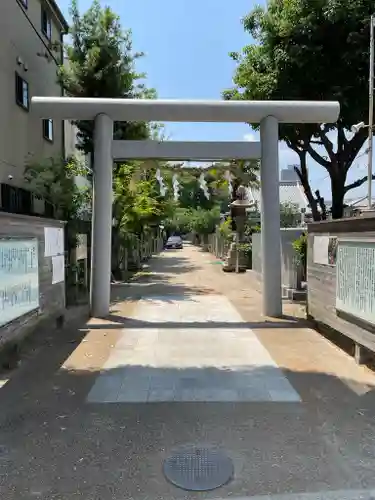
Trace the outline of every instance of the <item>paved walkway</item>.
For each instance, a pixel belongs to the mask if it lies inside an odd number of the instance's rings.
[[[298,402],[300,398],[257,337],[246,325],[237,311],[225,296],[215,295],[169,296],[151,296],[141,300],[131,318],[138,327],[124,330],[104,366],[104,373],[99,376],[87,399],[91,402],[120,402],[129,403],[178,401],[183,402],[193,401],[212,402],[283,401]]]
[[[166,253],[152,260],[149,267],[130,284],[113,286],[113,308],[107,320],[93,319],[86,326],[38,336],[17,370],[0,390],[0,497],[9,500],[41,499],[46,500],[124,500],[179,500],[204,498],[245,500],[369,500],[375,496],[375,376],[295,317],[295,308],[289,305],[285,308],[287,315],[282,321],[263,318],[260,313],[260,297],[249,273],[242,275],[223,274],[213,257],[188,245],[183,251]],[[162,472],[163,461],[178,447],[190,444],[219,447],[233,460],[234,478],[221,488],[207,493],[188,493],[167,482]]]

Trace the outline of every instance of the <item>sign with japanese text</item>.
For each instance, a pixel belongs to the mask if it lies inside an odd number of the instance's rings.
[[[29,312],[39,308],[39,286],[38,263],[38,240],[35,238],[31,239],[0,239],[0,327]]]

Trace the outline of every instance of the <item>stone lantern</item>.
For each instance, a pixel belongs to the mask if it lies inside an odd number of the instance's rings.
[[[244,253],[240,251],[240,245],[243,240],[247,210],[254,205],[247,198],[247,190],[242,184],[237,188],[235,200],[230,204],[231,212],[231,217],[235,222],[235,238],[231,245],[226,259],[223,266],[223,271],[230,272],[245,272],[247,267]]]

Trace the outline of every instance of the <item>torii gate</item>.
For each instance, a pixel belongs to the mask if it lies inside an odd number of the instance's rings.
[[[220,101],[156,100],[54,97],[32,97],[32,111],[42,119],[77,120],[95,120],[94,147],[94,169],[91,279],[90,302],[92,316],[101,317],[108,315],[110,306],[111,248],[112,214],[112,160],[138,159],[195,160],[261,159],[261,206],[263,290],[263,315],[277,317],[282,315],[282,294],[280,237],[279,176],[278,145],[279,139],[278,123],[335,123],[339,115],[340,107],[338,102],[308,101]],[[113,141],[113,121],[198,122],[231,122],[260,123],[260,142],[193,142]]]

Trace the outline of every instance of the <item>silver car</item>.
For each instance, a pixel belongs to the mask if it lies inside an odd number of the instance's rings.
[[[168,239],[165,246],[166,249],[181,249],[183,248],[183,244],[182,239],[180,236],[172,236],[168,238]]]

